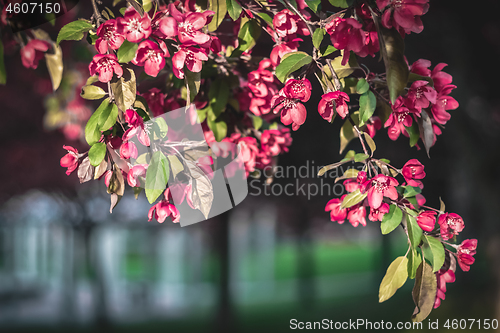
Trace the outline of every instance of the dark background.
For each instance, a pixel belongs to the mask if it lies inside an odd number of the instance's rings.
[[[36,285],[37,276],[9,278],[17,268],[7,262],[13,253],[3,251],[1,264],[0,325],[2,331],[135,331],[190,331],[277,332],[288,331],[290,318],[300,321],[317,321],[327,318],[336,321],[364,318],[373,321],[408,321],[413,310],[410,281],[391,300],[378,304],[378,285],[389,263],[398,255],[405,255],[404,238],[401,234],[383,239],[377,235],[378,227],[371,223],[365,228],[333,224],[323,207],[332,196],[302,197],[250,196],[236,209],[210,221],[182,229],[177,225],[148,223],[144,204],[139,217],[131,217],[119,206],[113,216],[109,216],[104,187],[101,183],[81,186],[74,174],[68,177],[59,165],[63,144],[80,145],[68,142],[59,131],[46,131],[43,126],[45,86],[31,84],[46,76],[43,61],[36,72],[23,68],[17,52],[6,56],[8,84],[1,87],[2,117],[0,124],[0,189],[0,202],[3,206],[1,239],[3,248],[7,250],[12,230],[40,224],[53,225],[64,233],[73,230],[72,278],[65,278],[60,307],[53,320],[41,320],[35,315],[48,305],[29,306],[44,292],[44,284]],[[430,10],[423,18],[424,32],[405,37],[407,59],[411,63],[420,58],[432,60],[432,68],[440,62],[449,64],[445,71],[451,74],[457,87],[451,94],[460,104],[430,153],[429,160],[424,151],[409,147],[405,137],[393,143],[383,129],[375,137],[378,147],[376,156],[390,159],[393,164],[401,166],[410,158],[416,158],[425,164],[426,175],[424,192],[429,206],[439,207],[439,196],[445,201],[447,210],[462,215],[466,226],[459,239],[478,238],[478,254],[470,272],[457,271],[457,281],[447,286],[446,301],[428,317],[441,325],[448,319],[500,318],[500,283],[499,182],[500,98],[497,91],[500,39],[499,2],[492,0],[465,4],[450,0],[430,1]],[[129,320],[112,314],[113,299],[104,296],[111,287],[126,296],[134,288],[147,290],[152,284],[149,269],[156,264],[149,259],[158,254],[144,244],[155,242],[155,235],[165,230],[181,233],[190,243],[194,233],[203,234],[202,250],[209,262],[202,267],[212,292],[189,296],[192,302],[183,309],[151,316],[146,309],[155,310],[146,297],[138,296],[135,307],[145,310]],[[299,167],[312,160],[318,166],[338,161],[340,121],[330,126],[315,111],[320,97],[317,86],[308,107],[308,121],[292,135],[294,141],[289,153],[280,157],[280,165]],[[242,265],[246,277],[263,270],[251,262],[264,263],[273,256],[274,274],[268,279],[289,283],[289,297],[273,299],[272,295],[248,303],[237,298],[231,284],[240,281],[231,276],[235,265]],[[94,238],[107,228],[117,232],[126,230],[130,248],[137,248],[142,257],[127,256],[125,275],[131,283],[118,287],[114,280],[105,280],[106,269],[99,266],[102,258]],[[240,247],[229,240],[237,225],[245,214],[260,227],[251,232],[249,258],[261,255],[263,259],[236,258],[249,263],[231,261],[231,251]],[[275,240],[268,253],[259,252],[259,240],[267,225],[256,212],[264,208],[274,210],[272,223]],[[77,310],[68,310],[76,303],[75,287],[80,280],[89,281],[90,315],[79,315]],[[372,58],[361,60],[371,68],[383,65]],[[58,221],[50,221],[50,209],[61,210]],[[266,283],[257,283],[252,286],[265,294]],[[206,295],[212,295],[206,306],[196,307]],[[102,218],[89,217],[98,208]],[[349,149],[361,150],[357,142],[349,145]],[[93,204],[91,197],[102,198],[102,203]],[[189,263],[189,254],[182,258]]]

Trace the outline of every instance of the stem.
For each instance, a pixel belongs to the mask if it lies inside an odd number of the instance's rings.
[[[356,125],[350,116],[351,115],[348,115],[348,119],[355,130],[361,143],[363,150],[366,155],[369,155],[364,142],[362,138],[362,137],[361,133]]]
[[[96,30],[98,26],[99,27],[100,24],[105,22],[105,21],[102,17],[97,6],[97,0],[91,0],[92,5],[93,9],[93,16],[91,16],[95,19],[96,23]]]
[[[341,88],[341,85],[338,77],[336,73],[331,64],[331,59],[326,59],[326,61],[328,65],[332,75],[332,79],[334,80],[335,88],[338,92]]]
[[[428,206],[422,205],[421,207],[429,209],[437,212],[442,214],[443,212],[439,210]]]

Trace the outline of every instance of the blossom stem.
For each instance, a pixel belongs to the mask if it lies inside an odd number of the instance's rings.
[[[369,155],[364,142],[362,138],[362,137],[361,133],[356,125],[352,119],[350,115],[348,115],[348,117],[349,121],[355,130],[361,143],[363,150],[366,155]]]
[[[330,59],[326,59],[326,61],[328,65],[332,75],[332,79],[334,80],[335,88],[338,91],[340,91],[341,87],[341,85],[338,77],[336,73],[331,64],[331,60]]]
[[[93,9],[93,18],[96,22],[96,29],[98,28],[100,24],[105,22],[105,21],[102,17],[97,6],[96,0],[91,0],[92,5]]]
[[[439,210],[428,206],[422,205],[421,207],[429,209],[437,212],[442,214],[443,212]]]

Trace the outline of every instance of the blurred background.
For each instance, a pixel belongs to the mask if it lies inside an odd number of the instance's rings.
[[[323,207],[333,194],[283,196],[261,193],[251,188],[248,198],[234,210],[208,221],[182,228],[178,224],[147,222],[148,205],[144,196],[136,201],[130,192],[109,215],[109,198],[102,183],[95,181],[80,185],[75,174],[66,176],[58,161],[66,152],[61,145],[67,144],[84,149],[84,145],[67,137],[79,138],[76,127],[56,125],[65,122],[58,103],[73,100],[66,108],[82,119],[92,111],[78,103],[79,95],[70,89],[53,96],[45,65],[34,71],[22,67],[18,49],[6,54],[8,84],[0,88],[2,115],[0,128],[0,331],[5,332],[156,332],[174,331],[193,332],[285,332],[290,330],[290,320],[307,321],[363,319],[396,323],[409,321],[414,308],[410,281],[388,301],[378,304],[378,287],[390,261],[406,252],[406,238],[399,230],[382,238],[377,222],[356,228],[331,222]],[[444,61],[458,88],[451,94],[460,104],[427,158],[424,151],[409,147],[407,140],[390,141],[383,129],[376,135],[377,157],[390,159],[394,165],[401,166],[410,158],[417,158],[424,164],[427,175],[423,192],[429,206],[439,207],[439,196],[445,201],[447,210],[461,215],[467,224],[459,239],[478,238],[478,250],[475,263],[467,274],[457,269],[456,282],[447,285],[446,300],[428,317],[432,321],[439,320],[441,330],[446,319],[500,319],[500,176],[500,96],[497,91],[500,40],[499,1],[489,0],[464,6],[450,0],[430,0],[430,11],[423,18],[424,32],[406,36],[406,54],[410,63],[422,58],[432,60],[432,67]],[[322,166],[342,159],[338,153],[340,121],[330,126],[315,112],[320,90],[316,89],[308,105],[308,120],[294,135],[290,152],[280,157],[281,167]],[[293,176],[277,179],[275,184],[332,184],[332,178],[318,178],[309,171],[309,176],[298,180]],[[85,60],[91,52],[79,43],[64,42],[62,51]],[[59,20],[73,21],[76,14],[90,17],[90,3],[83,2]],[[85,66],[68,77],[77,83],[88,75]],[[384,69],[377,59],[362,60],[374,71]],[[361,150],[357,142],[352,142],[347,149]],[[270,50],[271,45],[264,40],[261,51]]]

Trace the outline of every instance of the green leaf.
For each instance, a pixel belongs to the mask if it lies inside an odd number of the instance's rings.
[[[278,79],[284,84],[289,75],[293,72],[301,68],[306,65],[310,64],[312,60],[312,57],[306,53],[301,51],[296,51],[298,52],[293,52],[289,53],[282,59],[280,64],[276,67],[275,74]]]
[[[60,84],[62,79],[63,69],[63,65],[62,52],[61,48],[57,45],[53,45],[54,49],[54,54],[45,53],[45,58],[47,67],[52,83],[53,91],[56,91]]]
[[[323,167],[319,170],[317,175],[320,176],[324,175],[326,172],[332,169],[334,169],[347,162],[353,159],[343,159],[342,161],[332,164],[328,165]],[[351,170],[353,169],[348,169]]]
[[[4,60],[4,49],[3,44],[1,38],[0,40],[0,84],[5,85],[7,76],[6,77],[6,72]]]
[[[92,85],[82,86],[82,91],[80,95],[83,98],[89,100],[95,100],[100,99],[106,96],[107,94],[102,88],[95,86]]]
[[[263,19],[272,29],[273,27],[273,19],[266,13],[257,13],[257,15]]]
[[[207,117],[207,124],[209,127],[213,132],[216,140],[219,142],[226,137],[227,133],[227,126],[226,122],[222,121],[218,121],[212,120],[211,119]]]
[[[131,61],[135,57],[137,49],[138,49],[138,44],[129,42],[130,41],[125,40],[124,41],[120,47],[117,52],[117,57],[119,62],[122,63],[127,63]]]
[[[341,8],[347,8],[351,5],[353,4],[354,0],[329,0],[329,1],[333,6]]]
[[[193,102],[200,89],[201,76],[201,72],[194,72],[188,71],[190,70],[186,68],[184,71],[185,75],[185,80],[188,94],[190,103]]]
[[[418,124],[417,122],[413,121],[412,126],[410,127],[406,127],[405,125],[406,130],[409,135],[410,139],[410,145],[411,147],[415,146],[418,141],[420,137],[420,134]]]
[[[360,79],[359,79],[356,85],[356,90],[358,94],[364,94],[369,90],[370,86],[366,79],[362,78]]]
[[[408,84],[410,84],[416,81],[423,80],[428,81],[431,86],[434,87],[434,83],[432,78],[430,77],[421,76],[421,75],[414,73],[409,73]]]
[[[342,208],[347,208],[351,207],[365,199],[367,195],[367,193],[362,194],[358,188],[356,191],[352,192],[345,197],[342,202],[341,207]]]
[[[121,111],[124,112],[128,109],[130,109],[134,103],[136,98],[136,79],[135,74],[133,70],[129,68],[124,68],[123,73],[123,77],[119,78],[114,77],[110,84],[111,88],[113,92],[116,104]]]
[[[235,0],[226,0],[226,4],[227,10],[231,18],[235,21],[240,17],[242,10],[242,8],[240,4]]]
[[[404,43],[403,39],[397,30],[393,28],[392,29],[388,29],[380,25],[378,20],[376,20],[378,31],[381,53],[384,60],[386,71],[386,78],[391,102],[394,104],[397,97],[403,94],[408,81],[409,71],[404,55]]]
[[[104,159],[106,152],[106,144],[103,142],[96,142],[90,149],[88,153],[89,160],[91,165],[98,167]]]
[[[263,119],[260,117],[253,115],[251,115],[253,126],[255,130],[259,130],[261,127],[263,123]]]
[[[322,57],[325,57],[334,52],[338,50],[337,49],[331,45],[327,45],[327,46],[321,48],[320,51]]]
[[[161,151],[155,151],[153,155],[146,173],[146,177],[145,190],[146,196],[150,204],[156,201],[157,198],[162,194],[165,189],[168,182],[169,176],[169,164],[168,160],[165,156]]]
[[[164,118],[162,117],[157,117],[154,122],[155,122],[154,126],[154,130],[158,137],[163,138],[165,138],[168,132],[168,126]]]
[[[84,33],[87,32],[93,28],[92,22],[85,20],[81,19],[76,21],[71,22],[62,27],[58,35],[56,43],[58,44],[64,40],[80,40],[84,37]]]
[[[420,227],[417,223],[414,217],[408,214],[406,216],[407,225],[407,229],[410,242],[411,245],[413,249],[415,249],[420,245],[423,233],[422,229]]]
[[[238,35],[238,47],[231,53],[231,57],[238,57],[244,52],[246,52],[255,46],[257,40],[260,36],[262,30],[259,25],[257,21],[253,19],[249,19],[242,27]]]
[[[354,72],[356,68],[359,68],[355,55],[352,51],[350,54],[349,59],[345,66],[341,64],[344,52],[344,50],[341,50],[341,55],[332,60],[331,64],[339,79],[344,78],[348,76]],[[328,76],[331,78],[331,72],[329,66],[325,64],[324,69]]]
[[[427,153],[428,157],[430,158],[429,152],[434,140],[434,132],[431,120],[427,112],[428,111],[422,110],[421,115],[418,119],[419,131]]]
[[[183,165],[180,161],[176,155],[169,155],[167,156],[171,168],[173,177],[175,178],[177,174],[178,174],[184,170],[184,166]]]
[[[413,280],[416,276],[417,270],[422,261],[421,257],[418,251],[417,250],[412,248],[409,252],[408,255],[408,266],[407,264],[408,277]]]
[[[445,207],[446,207],[444,202],[442,201],[441,197],[439,198],[440,204],[440,211],[444,213],[445,211]]]
[[[209,32],[214,32],[219,26],[222,22],[227,12],[226,0],[209,0],[209,7],[208,9],[216,13],[212,16],[212,21],[208,24],[208,28]]]
[[[406,185],[405,190],[403,195],[405,198],[412,197],[416,196],[416,195],[421,193],[421,189],[419,187],[407,186]]]
[[[355,155],[354,160],[356,162],[362,162],[366,160],[368,157],[369,159],[369,155],[367,155],[363,153],[359,153]]]
[[[99,123],[99,119],[103,109],[109,104],[109,100],[105,99],[98,108],[93,114],[88,121],[85,128],[85,136],[87,143],[91,146],[95,144],[101,137],[101,133]]]
[[[227,83],[227,78],[219,78],[214,81],[210,87],[208,95],[210,105],[215,116],[218,117],[225,109],[228,102],[230,89]]]
[[[326,33],[325,29],[321,28],[318,28],[314,31],[312,39],[313,45],[316,49],[319,49],[322,41]]]
[[[363,126],[370,118],[373,114],[375,110],[376,106],[376,98],[374,94],[370,91],[367,91],[367,92],[361,95],[359,101],[359,106],[360,104],[359,110],[361,122],[360,120],[360,126]]]
[[[391,203],[390,207],[390,211],[384,215],[383,219],[381,223],[381,230],[384,235],[389,233],[396,229],[399,224],[400,224],[402,220],[403,214],[401,210],[397,205]]]
[[[376,145],[374,141],[367,132],[363,132],[364,137],[369,147],[370,147],[372,157],[376,149]]]
[[[305,0],[306,3],[311,10],[315,13],[317,13],[318,9],[319,8],[321,4],[321,0]]]
[[[408,260],[405,256],[400,256],[393,261],[388,268],[386,273],[380,285],[379,292],[379,302],[381,303],[389,299],[394,295],[397,290],[403,286],[406,281],[408,277],[408,272],[407,268],[408,264]]]
[[[335,179],[335,183],[336,183],[340,180],[352,178],[356,178],[359,172],[359,170],[352,168],[347,170],[346,170],[342,176]],[[346,162],[340,162],[337,164],[342,164]]]
[[[445,251],[443,245],[440,240],[428,235],[424,235],[423,238],[424,242],[422,248],[425,258],[429,260],[433,268],[433,272],[437,272],[443,265],[445,260]]]
[[[116,122],[116,121],[118,114],[118,110],[117,106],[113,103],[111,103],[106,106],[102,111],[98,120],[99,126],[100,131],[105,131],[112,127]]]
[[[432,270],[431,266],[425,262],[422,262],[417,270],[415,284],[412,293],[413,299],[416,307],[412,316],[412,322],[421,322],[429,315],[433,308],[436,296],[437,288],[437,280],[435,275]]]

